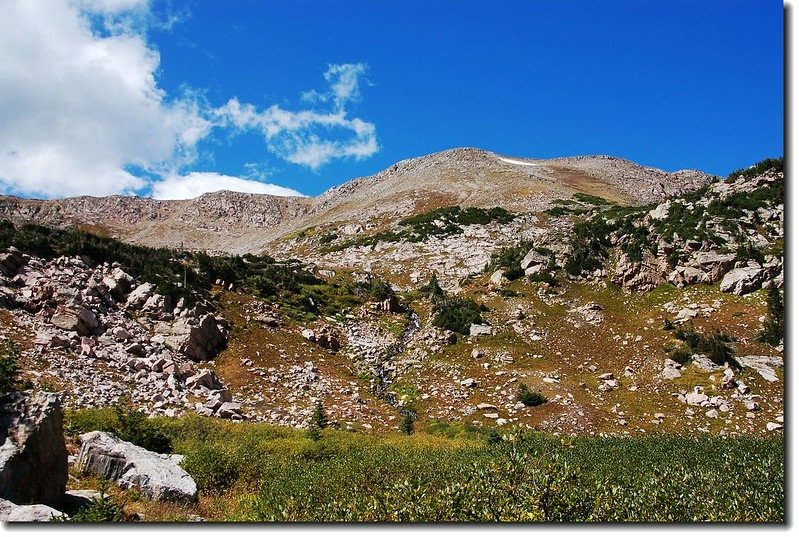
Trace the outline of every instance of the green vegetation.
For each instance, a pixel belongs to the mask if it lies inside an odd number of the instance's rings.
[[[511,279],[508,275],[508,271],[514,269],[520,269],[521,262],[529,251],[535,247],[534,241],[523,241],[514,246],[504,247],[492,253],[490,262],[485,267],[484,272],[492,272],[503,268],[505,276]]]
[[[321,431],[328,426],[328,419],[322,402],[318,401],[314,407],[310,422],[306,431],[307,437],[317,442],[322,438]]]
[[[526,406],[531,407],[537,406],[547,402],[547,398],[539,392],[530,390],[526,384],[522,383],[518,386],[517,400]]]
[[[169,295],[176,299],[183,298],[191,301],[195,297],[190,288],[208,288],[207,283],[193,270],[185,268],[186,255],[164,248],[151,248],[127,244],[114,239],[97,235],[80,230],[60,230],[32,224],[24,224],[18,227],[3,219],[0,223],[0,251],[12,245],[26,253],[48,259],[63,256],[86,256],[96,264],[117,262],[130,274],[142,280],[155,284],[159,293]],[[185,278],[188,288],[182,286]]]
[[[434,316],[432,321],[432,325],[469,336],[471,324],[483,324],[482,312],[485,307],[478,304],[472,299],[448,296],[434,303],[433,310]]]
[[[604,198],[597,196],[578,192],[573,195],[572,198],[583,203],[600,206],[605,205],[615,205]]]
[[[419,289],[419,294],[432,302],[432,325],[469,336],[471,324],[483,324],[482,312],[487,309],[484,305],[480,305],[473,300],[468,298],[449,296],[440,286],[434,273],[429,282]]]
[[[401,422],[399,427],[401,432],[407,435],[413,434],[414,430],[414,426],[415,418],[412,412],[408,411],[403,414],[403,418]]]
[[[19,355],[19,351],[14,341],[10,339],[6,339],[0,352],[0,396],[15,390],[19,387],[19,368],[18,363]]]
[[[215,507],[212,520],[245,521],[389,521],[662,522],[743,522],[784,520],[784,446],[782,438],[649,436],[635,438],[583,437],[566,440],[543,434],[481,429],[453,431],[451,426],[439,427],[442,437],[423,433],[374,435],[332,430],[314,442],[300,431],[255,423],[237,424],[195,416],[162,421],[176,451],[186,456],[182,464],[198,484],[199,492]]]
[[[770,170],[773,170],[779,172],[783,172],[784,168],[784,157],[780,157],[776,158],[767,158],[748,168],[734,171],[728,175],[728,181],[735,181],[741,176],[748,178],[754,177]]]
[[[158,293],[169,295],[174,299],[185,298],[190,305],[200,297],[209,297],[208,292],[217,281],[251,293],[268,301],[280,303],[289,317],[301,320],[312,320],[321,315],[334,316],[367,300],[383,300],[395,295],[389,283],[375,277],[363,285],[345,281],[329,283],[311,274],[299,260],[277,261],[269,256],[246,255],[242,256],[211,256],[201,252],[176,251],[163,248],[155,249],[123,243],[117,240],[77,230],[61,230],[28,224],[17,227],[5,220],[0,222],[0,250],[12,245],[25,252],[49,259],[59,256],[88,256],[93,263],[119,262],[123,269],[139,279],[156,284]]]
[[[609,236],[612,229],[602,217],[596,217],[587,221],[579,222],[574,225],[570,242],[571,252],[564,265],[565,272],[573,276],[578,276],[584,273],[589,273],[602,267],[607,257],[607,251],[611,244]]]
[[[120,439],[159,453],[172,453],[172,440],[165,430],[162,421],[148,418],[143,412],[136,410],[128,399],[122,397],[112,408],[104,408],[77,410],[64,409],[64,430],[67,435],[75,436],[85,432],[98,430],[112,433]]]
[[[164,430],[171,438],[176,451],[185,455],[183,466],[194,477],[205,504],[214,506],[211,521],[387,521],[662,522],[782,522],[785,514],[783,437],[691,437],[664,435],[623,438],[582,437],[565,440],[545,434],[470,428],[454,430],[450,424],[435,427],[441,437],[424,433],[376,435],[332,430],[318,440],[311,440],[300,431],[263,424],[231,423],[192,415],[163,421]]]
[[[686,344],[690,350],[691,354],[700,353],[705,354],[714,364],[722,366],[726,364],[736,367],[740,369],[740,365],[734,358],[731,343],[734,341],[732,337],[716,329],[709,336],[697,331],[691,324],[690,326],[678,328],[675,332],[675,337]],[[670,357],[679,363],[686,363],[675,357],[675,351],[673,351]],[[684,358],[683,354],[677,354],[677,358]]]
[[[109,484],[106,480],[102,480],[98,491],[100,495],[83,506],[75,513],[70,516],[65,516],[54,519],[54,521],[80,523],[113,522],[121,522],[125,520],[123,507],[114,501],[108,493]]]
[[[515,218],[514,214],[500,207],[486,209],[471,207],[464,209],[458,206],[451,206],[433,210],[428,212],[406,218],[398,222],[398,231],[388,231],[368,236],[358,237],[323,249],[325,253],[338,251],[353,247],[369,246],[374,247],[380,242],[397,242],[403,240],[407,242],[422,242],[431,237],[441,237],[463,233],[463,226],[476,224],[485,225],[495,221],[503,224],[511,222]]]
[[[767,313],[764,321],[762,330],[758,333],[757,337],[759,341],[772,345],[777,345],[783,340],[785,328],[783,293],[775,287],[768,289],[767,302]]]
[[[170,438],[151,420],[142,412],[134,409],[129,401],[121,398],[114,407],[115,423],[104,429],[109,431],[122,440],[127,441],[151,451],[159,453],[171,453],[172,447]]]

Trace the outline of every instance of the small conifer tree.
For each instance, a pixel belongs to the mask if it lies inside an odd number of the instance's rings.
[[[318,401],[315,406],[311,419],[311,423],[317,426],[320,431],[327,427],[328,423],[328,419],[322,402]]]
[[[414,430],[414,424],[415,418],[411,412],[406,412],[403,417],[403,419],[400,424],[400,430],[407,435],[411,435]]]

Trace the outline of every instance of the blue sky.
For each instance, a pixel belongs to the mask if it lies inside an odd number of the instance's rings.
[[[65,0],[60,10],[41,0],[0,0],[0,66],[7,65],[0,78],[0,191],[43,198],[82,194],[135,193],[160,197],[184,197],[219,188],[314,195],[354,177],[375,173],[399,160],[460,146],[479,147],[507,155],[533,158],[607,153],[668,170],[695,168],[721,175],[783,152],[783,5],[770,0],[524,0],[352,1],[254,0],[222,1]]]

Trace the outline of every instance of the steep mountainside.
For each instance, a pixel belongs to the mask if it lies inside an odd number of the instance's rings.
[[[446,206],[485,207],[500,206],[514,212],[537,212],[548,208],[554,199],[571,197],[576,193],[590,194],[623,204],[646,204],[701,186],[712,180],[712,176],[696,171],[665,172],[613,157],[580,157],[544,160],[506,158],[487,151],[462,148],[403,161],[370,177],[355,179],[332,189],[316,198],[281,197],[220,191],[204,195],[193,200],[167,201],[116,196],[101,198],[84,197],[46,201],[0,197],[0,217],[17,222],[25,221],[60,227],[78,226],[144,245],[188,248],[232,253],[263,252],[280,238],[310,228],[327,228],[354,222],[370,227],[383,226],[405,217]]]

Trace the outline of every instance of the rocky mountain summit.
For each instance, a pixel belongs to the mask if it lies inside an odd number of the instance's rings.
[[[153,247],[190,248],[222,253],[259,253],[272,248],[276,241],[308,228],[331,227],[357,222],[366,227],[380,226],[420,212],[451,205],[482,207],[501,206],[516,212],[542,211],[554,200],[580,192],[597,195],[623,203],[639,204],[652,202],[707,184],[713,176],[697,171],[666,172],[637,165],[627,160],[601,156],[558,159],[527,159],[507,158],[484,150],[460,148],[402,161],[370,177],[353,179],[314,198],[283,197],[222,191],[203,195],[195,199],[174,201],[120,196],[98,198],[86,196],[61,200],[33,200],[0,196],[0,218],[57,227],[80,227],[131,242]]]

